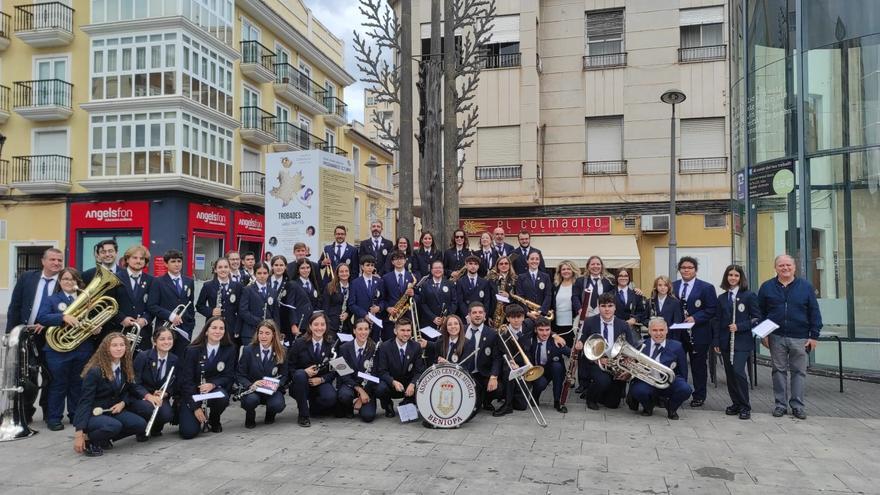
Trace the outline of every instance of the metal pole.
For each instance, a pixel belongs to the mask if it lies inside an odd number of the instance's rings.
[[[669,254],[668,267],[668,276],[673,279],[676,272],[677,262],[676,212],[676,181],[675,158],[676,154],[675,147],[675,135],[676,131],[675,122],[675,105],[673,102],[672,107],[670,149],[670,184],[669,237],[668,250]]]

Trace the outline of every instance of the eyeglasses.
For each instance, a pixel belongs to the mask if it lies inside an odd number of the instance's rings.
[[[463,238],[466,236],[460,235],[455,235],[454,238]]]
[[[72,282],[76,280],[75,279],[71,277],[64,277],[60,278],[60,281],[68,281]]]
[[[498,263],[499,267],[501,265],[509,265],[509,263],[507,262],[500,262]]]

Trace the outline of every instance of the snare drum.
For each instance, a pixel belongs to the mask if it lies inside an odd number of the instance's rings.
[[[477,408],[477,401],[476,384],[468,372],[458,365],[450,363],[438,363],[426,369],[416,381],[416,403],[419,413],[426,422],[438,428],[456,428],[469,420]]]

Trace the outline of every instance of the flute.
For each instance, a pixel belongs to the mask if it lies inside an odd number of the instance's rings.
[[[168,387],[170,383],[174,373],[175,368],[176,367],[172,366],[169,372],[164,384],[160,389],[158,394],[160,398],[160,404],[154,407],[154,409],[150,419],[146,427],[145,434],[148,438],[151,433],[152,427],[154,423],[160,408]]]
[[[733,365],[734,355],[735,334],[735,330],[730,332],[729,353],[729,357],[731,365]],[[731,325],[735,325],[736,308],[738,299],[731,301],[731,306],[732,318]]]

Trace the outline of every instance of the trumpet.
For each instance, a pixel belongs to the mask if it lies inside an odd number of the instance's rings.
[[[128,348],[129,355],[133,357],[134,353],[138,350],[142,337],[140,332],[142,327],[135,322],[133,322],[130,327],[123,330],[123,335],[126,340],[129,344],[129,350]]]
[[[322,251],[322,254],[320,258],[318,263],[320,266],[320,273],[322,278],[329,278],[330,282],[336,279],[336,275],[331,258],[331,265],[323,265],[323,261],[329,258],[326,251]],[[337,260],[337,263],[341,261],[342,260]]]
[[[457,282],[465,273],[467,271],[467,267],[466,264],[456,271],[452,272],[450,275],[449,280],[453,282]]]
[[[539,365],[533,365],[519,343],[509,331],[509,326],[505,325],[498,329],[498,337],[504,348],[507,359],[507,363],[511,370],[510,376],[509,380],[516,382],[524,398],[538,425],[542,427],[547,427],[548,423],[543,415],[535,398],[528,388],[527,383],[539,379],[544,373],[544,368]],[[517,357],[521,357],[525,365],[514,369]],[[507,340],[512,340],[517,352],[514,354],[507,342]],[[505,339],[504,334],[509,338]]]
[[[177,305],[174,310],[170,314],[168,320],[173,326],[173,322],[178,318],[182,319],[185,312],[192,303],[193,302],[189,302],[185,305]]]
[[[540,305],[522,297],[511,293],[510,296],[511,299],[518,302],[523,305],[527,307],[529,311],[540,312]],[[554,317],[554,310],[549,310],[546,316],[547,319],[552,321]]]

